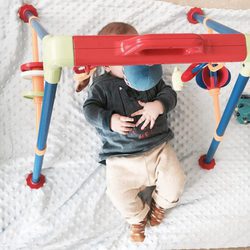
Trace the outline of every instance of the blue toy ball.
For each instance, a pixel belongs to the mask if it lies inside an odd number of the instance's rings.
[[[157,85],[160,80],[161,80],[162,76],[162,66],[158,64],[159,65],[146,66],[148,65],[141,65],[125,66],[123,67],[124,79],[128,86],[139,91],[145,91],[150,89]]]

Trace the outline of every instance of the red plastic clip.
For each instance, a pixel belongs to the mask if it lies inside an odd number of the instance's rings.
[[[199,71],[198,71],[194,73],[192,72],[194,68],[198,66],[201,63],[193,63],[195,64],[191,64],[183,73],[181,77],[182,82],[187,82],[189,81],[199,73]]]
[[[30,62],[28,63],[22,64],[20,68],[22,72],[26,71],[35,70],[43,70],[43,63],[41,62]]]
[[[86,65],[84,66],[75,66],[73,67],[73,71],[77,74],[86,73],[88,74],[91,70],[95,68],[97,66],[90,65]]]

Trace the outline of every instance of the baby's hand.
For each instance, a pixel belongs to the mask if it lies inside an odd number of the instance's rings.
[[[89,84],[89,79],[85,79],[85,80],[78,82],[77,83],[76,92],[80,92],[81,91]]]
[[[121,134],[126,135],[130,132],[132,131],[135,126],[134,122],[133,124],[134,119],[129,117],[118,115],[120,114],[113,114],[111,118],[111,130],[117,132]]]
[[[150,122],[150,129],[152,129],[155,123],[155,121],[160,114],[163,114],[164,110],[164,106],[163,105],[160,101],[156,100],[155,101],[146,103],[141,101],[138,101],[138,102],[143,108],[135,112],[131,115],[132,117],[135,116],[142,115],[136,124],[136,127],[140,125],[143,121],[144,123],[141,128],[142,131]]]

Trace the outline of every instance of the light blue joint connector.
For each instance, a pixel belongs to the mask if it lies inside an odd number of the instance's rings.
[[[212,20],[212,19],[207,18],[206,22],[206,26],[221,34],[240,34],[242,33],[237,31],[224,25]],[[194,17],[199,23],[203,24],[204,20],[207,17],[196,13],[195,12]]]
[[[32,27],[36,32],[38,36],[41,40],[47,35],[48,35],[48,33],[39,22],[38,19],[39,18],[32,18],[30,22]],[[27,11],[27,14],[28,20],[29,18],[34,16],[31,12]]]

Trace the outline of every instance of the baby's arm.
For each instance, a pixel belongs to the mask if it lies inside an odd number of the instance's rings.
[[[107,98],[105,93],[102,87],[97,84],[93,83],[90,87],[90,88],[88,92],[88,97],[83,106],[83,110],[86,120],[92,125],[97,128],[110,130],[110,123],[113,112],[112,110],[108,110],[106,109],[107,105]]]
[[[157,95],[154,100],[160,100],[164,107],[164,113],[166,113],[172,110],[176,106],[177,102],[177,95],[175,91],[173,90],[171,86],[164,84],[166,83],[162,80],[156,85],[157,91]]]
[[[134,122],[133,124],[134,119],[129,117],[124,116],[114,113],[111,118],[111,123],[110,127],[112,131],[119,133],[123,135],[127,135],[128,133],[132,131],[135,126]]]
[[[111,110],[106,110],[107,104],[107,97],[104,90],[100,85],[93,83],[88,92],[88,97],[83,106],[83,109],[86,120],[92,125],[97,128],[104,129],[116,132],[125,135],[132,131],[132,128],[136,126],[133,122],[134,119],[129,117],[123,116],[115,113]]]

